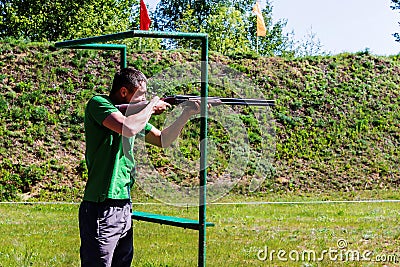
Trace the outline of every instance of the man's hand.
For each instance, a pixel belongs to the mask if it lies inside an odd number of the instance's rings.
[[[192,116],[193,115],[200,114],[201,110],[201,100],[199,99],[191,99],[187,101],[185,101],[183,105],[185,106],[184,112],[187,113]],[[212,106],[212,104],[210,103],[208,103],[208,108],[211,108]]]
[[[160,99],[158,96],[155,96],[150,102],[152,105],[153,103],[153,114],[158,115],[162,113],[166,110],[172,107],[171,106],[169,103],[168,103],[161,100]]]

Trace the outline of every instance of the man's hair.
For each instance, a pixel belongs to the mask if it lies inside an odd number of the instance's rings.
[[[139,84],[143,81],[147,83],[147,79],[143,73],[133,68],[123,68],[114,75],[114,77],[112,87],[110,94],[114,94],[123,87],[127,88],[131,94],[133,92],[141,85]]]

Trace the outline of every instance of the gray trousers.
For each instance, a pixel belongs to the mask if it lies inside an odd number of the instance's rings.
[[[83,267],[95,266],[98,267],[130,267],[133,257],[133,235],[131,213],[132,210],[130,200],[106,200],[105,202],[99,203],[84,201],[81,204],[79,210],[79,223],[81,243],[80,251],[81,265]]]

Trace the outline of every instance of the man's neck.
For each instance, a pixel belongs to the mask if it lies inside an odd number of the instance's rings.
[[[110,94],[109,97],[111,101],[114,105],[124,104],[122,100],[118,98],[115,94],[113,95]]]

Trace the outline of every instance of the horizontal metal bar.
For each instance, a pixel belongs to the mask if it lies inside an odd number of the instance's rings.
[[[162,38],[170,38],[179,39],[183,38],[188,39],[202,39],[207,37],[207,33],[196,33],[176,32],[156,31],[149,31],[138,30],[134,31],[134,37],[141,37]]]
[[[132,219],[136,220],[162,224],[179,227],[188,229],[199,230],[200,226],[199,221],[195,220],[177,217],[163,215],[144,212],[137,211],[133,211],[132,214]],[[215,224],[211,222],[206,222],[205,226],[210,227],[215,226]]]
[[[64,41],[55,43],[55,47],[59,48],[60,47],[67,47],[81,45],[86,44],[90,44],[100,42],[105,42],[109,41],[118,40],[129,38],[132,38],[134,34],[133,30],[131,31],[121,32],[113,34],[104,35],[92,37]]]
[[[95,43],[100,42],[104,42],[124,39],[136,37],[161,38],[173,38],[178,39],[182,38],[193,39],[203,39],[207,37],[207,34],[203,33],[192,33],[176,32],[154,31],[148,31],[138,30],[136,31],[132,30],[130,31],[122,32],[111,34],[104,35],[65,41],[55,43],[55,47],[59,48],[64,47],[68,47]]]

